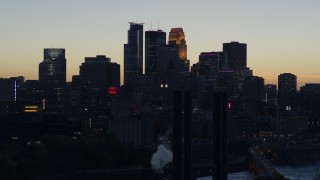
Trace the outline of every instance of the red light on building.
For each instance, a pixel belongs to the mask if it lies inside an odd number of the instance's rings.
[[[117,92],[115,91],[109,91],[109,95],[117,95]]]
[[[117,87],[110,87],[108,92],[110,96],[111,95],[117,95]]]
[[[227,108],[230,109],[232,108],[232,103],[230,102],[227,103]]]
[[[110,86],[109,91],[117,91],[117,88],[115,87],[111,87]]]

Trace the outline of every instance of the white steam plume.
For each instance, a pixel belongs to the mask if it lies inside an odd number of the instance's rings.
[[[162,144],[160,144],[157,148],[157,150],[152,156],[151,162],[152,168],[155,171],[159,173],[163,173],[163,170],[164,166],[171,162],[172,162],[173,156],[172,152],[169,147]]]

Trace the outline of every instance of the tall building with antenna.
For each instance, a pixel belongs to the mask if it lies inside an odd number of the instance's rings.
[[[132,88],[134,86],[136,77],[143,74],[143,23],[139,23],[129,22],[130,26],[130,28],[128,31],[128,43],[124,45],[124,85],[128,87],[128,88]]]
[[[166,45],[166,32],[163,31],[159,29],[160,30],[152,31],[154,30],[146,31],[145,34],[145,74],[157,74],[157,66],[159,59],[158,60],[159,52],[159,47],[165,45]]]

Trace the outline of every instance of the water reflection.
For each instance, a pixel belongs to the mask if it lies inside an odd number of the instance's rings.
[[[280,173],[291,180],[313,180],[316,175],[320,176],[320,161],[315,163],[305,165],[291,166],[287,165],[283,166],[278,166],[276,167]],[[228,174],[228,180],[248,180],[253,179],[253,175],[248,171],[244,171],[242,172],[232,173]],[[212,178],[210,177],[206,177],[202,178],[198,178],[197,180],[212,180]]]
[[[316,175],[320,173],[320,161],[318,162],[306,165],[292,166],[287,166],[289,165],[283,166],[278,166],[277,168],[281,174],[282,173],[285,176],[291,180],[313,180]]]
[[[228,175],[228,180],[248,180],[253,179],[253,174],[252,176],[251,172],[247,171],[242,171],[244,172],[230,173]],[[198,178],[197,180],[212,180],[212,178],[210,177],[206,177],[202,178]]]

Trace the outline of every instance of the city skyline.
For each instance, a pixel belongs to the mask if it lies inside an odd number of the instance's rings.
[[[123,44],[127,43],[127,31],[129,27],[128,22],[134,21],[144,23],[144,31],[157,30],[159,21],[159,28],[167,33],[167,39],[171,28],[183,27],[188,44],[188,57],[191,66],[199,61],[198,57],[201,52],[221,51],[223,43],[234,41],[247,44],[248,67],[252,69],[254,75],[265,78],[266,82],[276,84],[278,75],[282,73],[291,73],[297,75],[298,87],[302,86],[306,83],[320,83],[319,63],[320,53],[316,48],[320,38],[318,34],[320,27],[316,22],[320,19],[320,2],[308,0],[308,4],[296,1],[270,2],[256,2],[249,0],[241,2],[217,2],[205,1],[201,3],[177,1],[173,2],[161,2],[141,1],[137,3],[126,1],[119,2],[113,1],[108,3],[102,1],[73,3],[64,1],[44,2],[34,0],[26,2],[1,2],[0,13],[0,22],[2,23],[0,51],[0,77],[24,76],[28,79],[38,79],[38,65],[42,60],[42,53],[44,48],[66,48],[67,70],[67,81],[71,81],[71,76],[79,74],[79,67],[86,57],[100,55],[105,55],[121,65],[121,78],[123,83]]]

